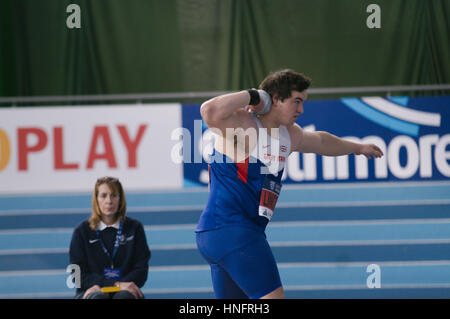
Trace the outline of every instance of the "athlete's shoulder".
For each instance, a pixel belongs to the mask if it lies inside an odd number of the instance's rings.
[[[253,116],[248,112],[243,109],[239,109],[241,110],[236,110],[233,114],[226,119],[219,122],[213,122],[207,123],[209,129],[214,131],[218,130],[222,132],[222,135],[225,134],[227,129],[243,129],[245,130],[251,127],[257,128],[257,125]]]
[[[293,123],[292,125],[287,126],[287,129],[289,133],[291,142],[291,152],[297,151],[298,146],[301,140],[303,135],[303,131],[302,127],[298,124],[297,123]]]
[[[239,109],[241,110],[236,111],[236,116],[237,120],[243,129],[246,129],[252,127],[257,128],[257,123],[254,114],[243,109]]]

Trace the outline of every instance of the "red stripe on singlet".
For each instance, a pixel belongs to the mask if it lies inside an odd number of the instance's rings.
[[[236,163],[238,169],[237,174],[238,172],[238,178],[245,183],[247,183],[248,169],[249,157],[247,157],[244,163]]]

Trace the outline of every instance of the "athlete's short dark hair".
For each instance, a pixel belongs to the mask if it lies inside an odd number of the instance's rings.
[[[311,84],[311,79],[302,74],[290,69],[285,69],[271,73],[263,80],[259,86],[259,88],[269,93],[272,97],[276,95],[283,101],[285,99],[290,97],[293,90],[301,92],[309,88]]]

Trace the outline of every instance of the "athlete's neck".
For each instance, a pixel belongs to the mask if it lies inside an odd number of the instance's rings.
[[[261,123],[261,124],[266,130],[268,135],[272,136],[272,131],[273,132],[278,132],[278,130],[281,124],[275,119],[274,119],[267,115],[263,115],[258,118]],[[272,137],[276,138],[276,136],[274,136]]]

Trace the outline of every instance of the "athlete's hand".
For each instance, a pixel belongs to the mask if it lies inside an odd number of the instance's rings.
[[[260,100],[259,104],[255,105],[247,105],[245,108],[246,111],[256,113],[260,115],[267,113],[270,109],[272,104],[272,99],[270,95],[266,92],[263,90],[258,90],[259,96],[260,96]]]
[[[372,157],[376,158],[380,158],[384,155],[381,149],[377,146],[373,144],[360,144],[359,150],[354,154],[359,155],[363,155],[367,157],[369,159]]]
[[[259,104],[255,106],[256,105],[247,105],[245,108],[246,111],[255,113],[260,112],[263,110],[264,106],[264,102],[261,100]]]

